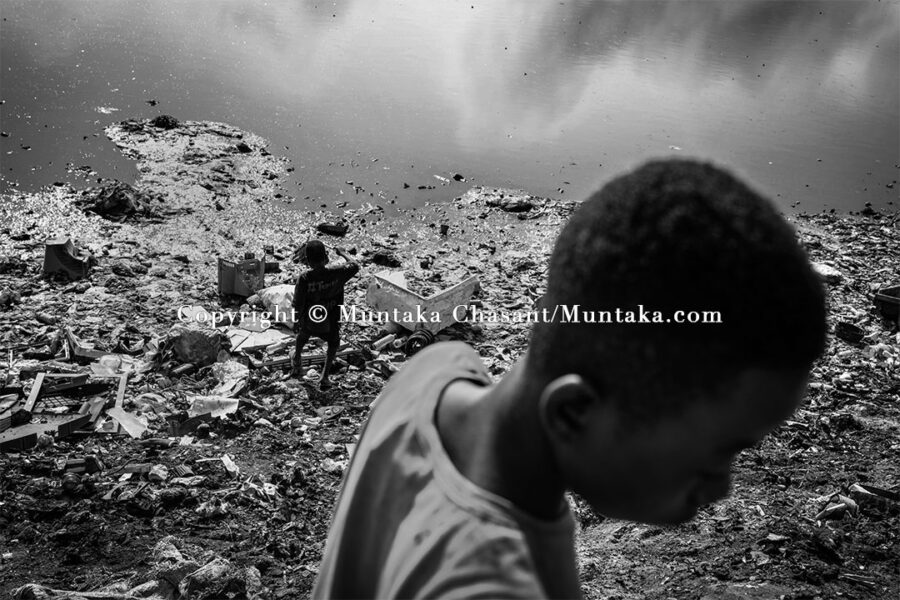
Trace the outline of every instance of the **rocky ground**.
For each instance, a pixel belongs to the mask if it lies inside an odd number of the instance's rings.
[[[222,124],[129,121],[107,128],[108,137],[137,162],[142,175],[134,190],[110,186],[81,193],[66,186],[4,198],[0,212],[0,343],[10,386],[28,394],[36,373],[93,369],[64,359],[59,344],[63,330],[123,360],[103,363],[104,372],[129,372],[122,407],[148,427],[139,439],[106,431],[79,431],[62,439],[43,435],[32,449],[0,454],[0,596],[67,597],[48,590],[71,590],[71,598],[184,597],[306,598],[314,579],[335,497],[360,425],[388,375],[406,360],[403,350],[390,346],[343,367],[332,388],[323,392],[275,367],[238,369],[237,412],[184,429],[193,398],[222,389],[223,370],[215,365],[182,369],[166,343],[181,306],[200,305],[211,311],[241,306],[217,294],[217,257],[233,258],[268,247],[280,270],[266,276],[266,285],[292,282],[301,267],[290,258],[321,222],[347,224],[345,237],[320,236],[356,255],[364,270],[348,287],[347,302],[363,305],[371,275],[397,260],[413,287],[425,295],[477,274],[482,286],[475,299],[485,310],[530,308],[543,291],[547,259],[554,237],[575,205],[507,190],[472,189],[450,178],[440,184],[460,186],[460,197],[450,204],[391,210],[367,203],[358,208],[293,211],[278,207],[279,185],[290,164],[267,151],[265,140]],[[738,457],[733,497],[705,510],[691,524],[669,529],[605,520],[579,505],[579,556],[585,594],[588,598],[887,598],[900,594],[900,332],[877,313],[871,298],[876,290],[900,279],[900,218],[868,211],[864,214],[799,216],[794,220],[813,260],[829,266],[830,346],[813,371],[807,400],[794,417],[759,446]],[[507,370],[526,346],[527,324],[484,323],[452,325],[439,337],[472,343],[495,376]],[[80,251],[92,254],[90,276],[75,282],[41,275],[45,239],[70,236]],[[347,324],[345,340],[362,349],[387,334],[384,324]],[[225,347],[218,359],[247,361]]]

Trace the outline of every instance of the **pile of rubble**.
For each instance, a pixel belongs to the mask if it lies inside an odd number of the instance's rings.
[[[131,217],[146,217],[159,216],[165,205],[165,200],[158,194],[154,194],[135,188],[129,184],[122,182],[112,182],[102,187],[86,191],[78,204],[85,211],[96,214],[111,220],[118,221]]]
[[[199,305],[182,305],[176,311],[177,321],[162,335],[119,324],[110,334],[105,349],[80,339],[54,315],[44,312],[32,316],[41,325],[27,342],[6,346],[10,358],[0,398],[0,451],[10,452],[50,446],[54,440],[85,431],[126,434],[140,440],[148,430],[176,437],[188,435],[208,420],[236,412],[240,393],[252,389],[251,370],[268,376],[290,366],[294,342],[293,288],[288,283],[259,289],[265,280],[262,268],[258,279],[240,284],[244,294],[253,294],[236,310],[222,308],[212,313]],[[472,277],[428,299],[427,311],[443,314],[442,322],[406,323],[407,330],[393,322],[386,322],[393,349],[406,348],[408,355],[436,339],[435,334],[455,323],[453,307],[469,302],[478,285],[477,278]],[[89,260],[77,258],[71,241],[54,242],[45,247],[44,276],[72,276],[76,283],[63,289],[88,294],[95,286],[79,287],[78,280],[87,274]],[[374,308],[386,312],[404,309],[423,299],[383,274],[374,276],[368,295]],[[384,363],[375,358],[387,345],[380,333],[378,341],[357,348],[347,343],[338,353],[337,370],[352,368],[385,373]],[[258,270],[256,258],[233,263],[235,270],[219,269],[219,293],[234,299],[235,281],[247,270]],[[149,270],[140,263],[115,262],[109,270],[126,279]],[[320,368],[325,359],[321,350],[303,356],[303,367]],[[152,382],[154,391],[127,395],[126,391]],[[160,395],[174,386],[178,389],[178,400]],[[405,337],[413,337],[420,343],[405,347]],[[172,410],[179,400],[186,405],[186,411]],[[105,301],[111,295],[105,290],[95,290]],[[429,336],[416,335],[416,328],[430,332]],[[184,384],[183,378],[194,377],[193,384]],[[6,292],[10,299],[19,292]]]
[[[493,375],[505,373],[526,348],[529,325],[488,320],[457,323],[445,317],[457,305],[473,306],[487,314],[532,310],[543,294],[550,248],[575,203],[538,198],[511,190],[476,188],[450,204],[401,210],[393,217],[373,205],[331,213],[278,211],[262,200],[273,198],[283,165],[266,151],[264,141],[223,124],[134,121],[111,127],[108,135],[139,164],[142,189],[151,189],[178,218],[111,221],[79,209],[80,192],[57,188],[0,205],[0,314],[1,383],[0,406],[0,593],[16,590],[17,598],[236,597],[301,598],[312,586],[342,473],[352,457],[361,424],[388,377],[424,345],[449,338],[472,343]],[[897,504],[896,432],[900,418],[900,334],[890,313],[899,277],[898,219],[874,214],[859,219],[828,215],[798,218],[799,232],[829,289],[831,346],[812,372],[808,404],[762,448],[743,456],[737,466],[742,499],[723,503],[690,530],[651,534],[638,526],[616,525],[617,563],[582,547],[579,555],[586,588],[602,596],[623,586],[643,591],[646,582],[621,578],[630,551],[641,564],[658,560],[659,573],[672,573],[667,589],[683,584],[695,597],[701,577],[765,577],[787,581],[822,579],[879,590],[899,542],[889,529]],[[293,283],[302,265],[304,240],[320,234],[345,246],[363,268],[347,287],[346,304],[375,311],[420,307],[441,315],[434,323],[347,322],[334,389],[322,392],[314,385],[325,349],[315,345],[304,354],[305,379],[288,377],[293,338],[290,309]],[[602,532],[606,523],[577,502],[577,514]],[[750,512],[741,503],[758,495],[767,499]],[[711,544],[711,532],[725,534],[722,544]]]
[[[79,576],[54,578],[56,585],[24,588],[32,595],[77,584],[80,591],[102,589],[110,582],[91,563],[126,569],[166,532],[195,541],[209,536],[241,547],[224,550],[223,556],[258,568],[265,588],[297,593],[312,584],[337,487],[354,449],[360,425],[385,381],[417,350],[440,339],[485,340],[482,349],[493,372],[503,372],[517,357],[516,343],[528,335],[522,328],[456,323],[446,318],[426,326],[389,322],[347,323],[338,359],[337,388],[322,393],[313,384],[324,361],[324,346],[314,347],[303,355],[306,377],[299,382],[286,376],[294,339],[289,317],[294,279],[301,266],[291,262],[297,248],[282,238],[256,258],[204,259],[181,245],[165,251],[125,222],[104,236],[85,232],[83,240],[58,239],[46,244],[11,240],[0,285],[10,299],[0,320],[9,325],[0,336],[6,357],[0,456],[0,522],[4,527],[2,560],[18,587],[23,572],[35,572],[34,553],[40,547],[38,565],[72,565]],[[434,233],[430,244],[409,247],[406,236],[425,236],[394,225],[365,229],[355,226],[344,239],[365,271],[348,285],[347,303],[385,312],[418,297],[429,299],[445,315],[456,303],[493,307],[525,305],[537,296],[542,259],[522,261],[486,292],[479,283],[507,272],[514,256],[483,242],[470,255],[459,253],[465,223],[437,216],[421,226]],[[390,253],[402,266],[385,272],[381,256]],[[503,215],[488,215],[483,231],[494,231]],[[452,222],[448,236],[429,223]]]
[[[159,541],[152,550],[152,568],[126,580],[107,585],[97,591],[82,593],[71,590],[57,590],[34,584],[28,584],[13,591],[13,600],[112,600],[133,600],[138,597],[147,600],[214,600],[222,598],[259,598],[262,588],[259,571],[254,567],[242,567],[212,553],[193,550],[187,557],[179,547],[185,544],[170,535]]]

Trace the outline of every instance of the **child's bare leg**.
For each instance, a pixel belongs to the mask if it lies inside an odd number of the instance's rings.
[[[291,376],[298,377],[302,376],[301,367],[302,364],[301,359],[301,355],[302,351],[309,339],[310,335],[305,331],[301,329],[297,334],[295,344],[295,351],[292,363],[292,367]]]
[[[320,388],[326,388],[330,386],[329,376],[340,344],[340,339],[339,335],[332,335],[328,337],[327,342],[326,357],[319,383]]]

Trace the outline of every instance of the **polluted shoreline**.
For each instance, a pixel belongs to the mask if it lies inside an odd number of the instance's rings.
[[[509,370],[528,343],[528,324],[491,321],[435,324],[428,336],[373,319],[346,323],[334,387],[321,391],[313,384],[324,348],[313,349],[303,380],[288,378],[285,358],[293,343],[289,325],[251,316],[286,309],[286,294],[303,267],[301,243],[314,238],[347,250],[363,269],[347,286],[346,304],[387,310],[420,299],[440,308],[467,303],[486,313],[532,310],[544,291],[547,262],[555,237],[578,203],[532,196],[521,190],[466,187],[464,177],[439,182],[461,191],[451,203],[387,210],[373,202],[352,209],[295,211],[279,207],[280,183],[292,167],[269,149],[265,139],[225,124],[160,118],[111,124],[105,134],[137,166],[141,178],[132,186],[112,181],[83,192],[64,186],[5,196],[0,212],[0,340],[6,377],[0,403],[0,595],[17,598],[291,598],[308,596],[318,568],[334,500],[370,405],[388,378],[420,347],[435,340],[461,340],[473,345],[495,377]],[[829,349],[813,368],[806,403],[782,428],[737,460],[735,495],[675,530],[606,520],[572,499],[580,526],[578,556],[585,597],[832,597],[837,593],[887,595],[900,587],[895,561],[900,545],[894,524],[900,513],[900,337],[886,290],[900,283],[900,216],[868,210],[859,215],[799,215],[791,218],[829,293]],[[244,313],[241,320],[201,322],[216,313]]]

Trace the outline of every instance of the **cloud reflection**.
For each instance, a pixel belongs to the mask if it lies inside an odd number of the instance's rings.
[[[289,144],[299,156],[320,159],[318,178],[333,162],[365,149],[391,155],[403,166],[416,161],[469,170],[486,164],[524,187],[541,183],[531,164],[560,164],[608,153],[615,166],[674,147],[742,163],[769,164],[777,152],[811,152],[843,140],[868,149],[864,157],[854,146],[855,169],[888,151],[896,155],[900,40],[900,2],[813,0],[660,1],[474,2],[319,1],[252,3],[237,0],[176,2],[157,0],[135,3],[4,0],[4,63],[28,65],[18,76],[28,79],[13,95],[29,101],[51,83],[58,95],[70,91],[85,98],[135,80],[131,93],[95,100],[129,110],[126,98],[157,96],[187,117],[228,120]]]
[[[464,140],[503,135],[515,129],[518,135],[536,143],[558,135],[559,129],[580,121],[585,110],[599,112],[605,102],[633,117],[638,113],[657,113],[660,108],[640,99],[648,96],[655,101],[693,96],[698,102],[706,89],[731,84],[732,103],[707,109],[725,111],[756,98],[774,109],[778,98],[799,100],[819,93],[822,86],[831,88],[832,97],[850,102],[867,97],[897,94],[898,5],[854,2],[775,2],[760,0],[751,2],[603,2],[529,5],[525,11],[520,5],[502,7],[511,16],[497,28],[498,18],[476,22],[456,50],[457,66],[451,73],[461,90],[459,136]],[[868,43],[859,48],[861,33]]]

